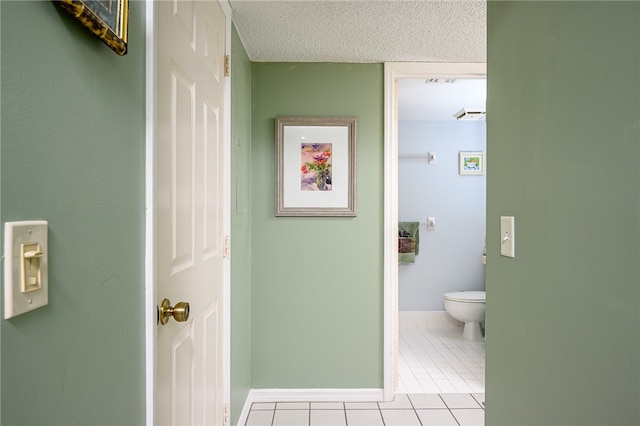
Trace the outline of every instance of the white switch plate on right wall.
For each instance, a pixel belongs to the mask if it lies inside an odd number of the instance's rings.
[[[515,221],[514,216],[501,216],[500,219],[501,247],[501,255],[504,256],[514,258],[515,256],[515,227],[514,223]]]

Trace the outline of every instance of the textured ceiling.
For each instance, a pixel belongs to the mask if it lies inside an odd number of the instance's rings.
[[[233,21],[251,61],[258,62],[349,62],[353,63],[386,62],[486,62],[486,4],[484,0],[451,0],[447,1],[415,0],[228,0],[232,8]],[[423,79],[401,81],[399,87],[399,120],[444,121],[454,120],[451,116],[463,107],[484,108],[486,93],[484,80],[478,82],[458,80],[455,84],[425,84]]]
[[[443,1],[421,0],[275,0],[229,0],[234,23],[251,61],[260,62],[486,62],[486,4],[484,0],[465,0]]]

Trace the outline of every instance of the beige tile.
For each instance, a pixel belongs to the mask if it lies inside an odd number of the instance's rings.
[[[346,426],[345,410],[311,410],[310,419],[310,426]]]
[[[276,405],[273,401],[269,403],[253,403],[251,406],[251,410],[274,410]]]
[[[457,421],[448,409],[431,409],[429,410],[417,410],[416,412],[423,426],[458,426]]]
[[[246,426],[271,426],[274,414],[274,410],[269,410],[257,411],[251,410],[246,422]]]
[[[343,410],[345,405],[341,402],[312,402],[311,405],[311,409],[313,410],[317,409],[324,410]]]
[[[480,405],[484,407],[485,399],[485,393],[472,393],[472,395],[480,404]]]
[[[396,394],[393,401],[387,402],[379,402],[378,405],[381,410],[390,409],[411,409],[413,408],[407,394]]]
[[[377,403],[375,402],[346,402],[344,407],[348,410],[378,410],[379,408]]]
[[[453,386],[450,381],[446,380],[434,380],[435,385],[436,385],[439,390],[440,393],[451,393],[456,392],[456,390]]]
[[[452,409],[451,412],[458,422],[460,426],[484,426],[484,410],[480,409]]]
[[[444,393],[446,394],[441,394],[441,396],[448,408],[452,409],[457,408],[463,408],[474,409],[482,408],[479,403],[475,400],[471,394],[465,393]]]
[[[393,409],[388,409],[386,410],[381,410],[384,421],[385,426],[422,426],[415,411],[413,410],[401,409],[397,410]]]
[[[382,426],[384,425],[382,417],[378,409],[372,410],[361,410],[363,409],[352,410],[346,409],[347,424],[350,426]]]
[[[281,410],[307,410],[311,407],[309,402],[278,402],[276,406],[276,409]]]
[[[305,426],[309,425],[309,410],[286,410],[276,410],[274,416],[272,426]]]
[[[438,394],[410,394],[409,397],[411,401],[413,406],[415,410],[422,409],[433,409],[440,408],[445,409],[447,408],[445,404]]]

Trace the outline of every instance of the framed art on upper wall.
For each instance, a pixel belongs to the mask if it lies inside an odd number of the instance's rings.
[[[356,216],[356,118],[350,117],[275,117],[276,147],[276,216]]]
[[[53,0],[53,2],[71,14],[96,35],[109,47],[121,56],[127,54],[128,12],[129,0]]]
[[[480,151],[469,151],[465,152],[459,152],[459,175],[480,175],[484,174],[485,165],[484,158],[484,152]]]

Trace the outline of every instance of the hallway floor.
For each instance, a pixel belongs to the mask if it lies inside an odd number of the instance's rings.
[[[306,402],[294,403],[253,403],[245,426],[436,426],[480,426],[484,424],[483,394],[472,394],[456,393],[454,394],[397,394],[394,402],[348,403],[310,403]]]
[[[437,425],[468,426],[484,426],[485,341],[472,342],[461,339],[461,328],[428,330],[418,329],[400,330],[399,341],[399,377],[395,400],[391,402],[348,403],[336,402],[305,402],[253,403],[245,426],[433,426]]]

